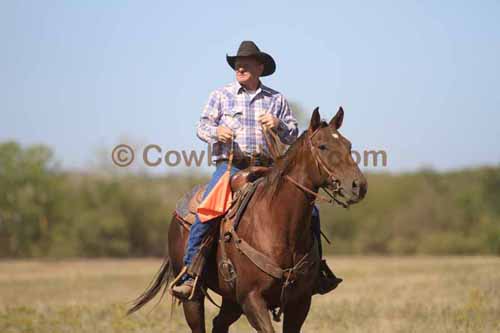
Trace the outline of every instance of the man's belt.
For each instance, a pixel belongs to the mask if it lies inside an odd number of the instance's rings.
[[[236,168],[241,169],[245,169],[251,166],[263,166],[267,167],[272,165],[273,161],[269,156],[261,154],[257,154],[250,156],[242,156],[234,157],[232,163]],[[221,159],[216,162],[217,167],[221,162],[227,162],[229,159]]]

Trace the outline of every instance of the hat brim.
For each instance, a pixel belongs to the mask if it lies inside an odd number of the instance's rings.
[[[271,75],[275,72],[276,68],[276,64],[273,58],[268,54],[264,52],[260,52],[258,53],[246,56],[240,55],[232,56],[226,55],[226,58],[227,62],[232,69],[235,70],[235,63],[238,57],[254,57],[264,64],[264,68],[263,72],[261,76],[267,76]]]

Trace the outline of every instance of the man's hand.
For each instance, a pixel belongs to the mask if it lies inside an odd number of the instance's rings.
[[[233,131],[230,129],[222,125],[217,127],[216,132],[218,141],[225,143],[230,142],[232,139],[233,135]]]
[[[276,128],[279,124],[279,119],[268,113],[261,115],[259,118],[258,116],[258,121],[262,124],[264,128],[269,129]]]

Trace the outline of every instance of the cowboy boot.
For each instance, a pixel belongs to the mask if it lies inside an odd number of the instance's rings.
[[[313,290],[313,295],[318,294],[323,295],[335,289],[335,288],[344,280],[335,276],[335,275],[327,265],[326,260],[322,259],[320,263],[319,272],[318,276],[315,283]]]
[[[181,279],[181,283],[172,287],[172,294],[176,297],[183,300],[186,300],[192,295],[195,281],[193,277],[187,274],[186,274],[182,280]]]
[[[319,271],[313,289],[313,295],[318,294],[322,295],[327,293],[335,289],[335,288],[344,280],[335,276],[335,275],[328,266],[322,255],[322,249],[320,225],[319,213],[317,214],[313,214],[311,222],[311,227],[313,235],[318,241],[318,246],[319,254],[321,261],[319,267]]]
[[[188,260],[187,266],[180,272],[178,277],[175,279],[171,288],[171,294],[182,300],[186,300],[193,296],[197,298],[199,290],[193,290],[197,288],[197,282],[202,278],[206,262],[209,256],[213,251],[213,247],[215,238],[215,234],[218,230],[219,223],[212,223],[208,230],[205,230],[201,237],[203,237],[200,244],[197,248],[193,246],[195,252],[192,259]]]

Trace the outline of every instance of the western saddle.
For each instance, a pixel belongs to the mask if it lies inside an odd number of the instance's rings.
[[[197,185],[189,192],[177,203],[175,213],[176,211],[177,216],[190,226],[194,223],[197,209],[203,198],[203,195],[206,189],[207,183],[202,185]],[[264,176],[270,171],[270,167],[258,166],[251,166],[238,172],[231,177],[230,183],[232,192],[235,193],[242,189],[246,184],[251,183]]]

